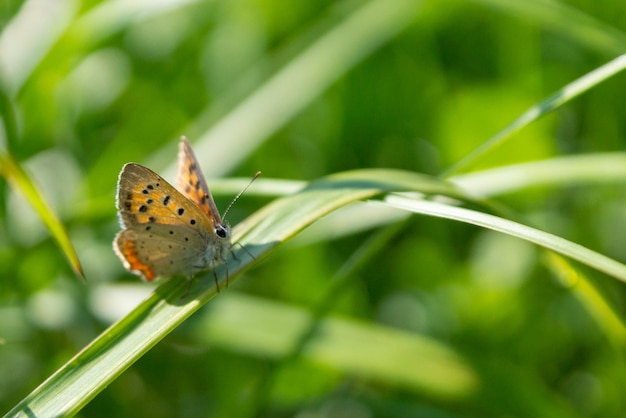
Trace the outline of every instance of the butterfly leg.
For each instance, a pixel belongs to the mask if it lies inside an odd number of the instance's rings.
[[[256,260],[256,257],[242,244],[238,242],[234,243],[238,245],[242,248],[243,252],[244,251],[254,260]],[[230,250],[231,252],[231,253],[236,260],[238,260],[238,259],[233,251],[232,250],[232,246]]]
[[[225,265],[226,271],[226,286],[228,289],[229,283],[229,275],[228,264],[226,259],[223,260],[223,261]]]
[[[214,278],[215,283],[217,291],[218,294],[220,292],[220,288],[219,286],[217,274],[215,268],[213,268]]]
[[[226,285],[228,288],[229,283],[228,266],[228,262],[226,258],[222,254],[222,262],[225,264],[226,268]],[[228,250],[232,256],[235,260],[239,261],[239,259],[236,255],[236,254],[232,249],[232,245],[230,245]]]

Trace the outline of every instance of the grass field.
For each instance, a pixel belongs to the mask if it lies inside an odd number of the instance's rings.
[[[465,1],[369,0],[288,2],[276,0],[8,1],[0,3],[0,411],[24,416],[149,417],[435,417],[621,417],[625,415],[626,349],[626,75],[625,9],[621,2],[488,0]],[[184,276],[148,284],[126,271],[111,246],[119,227],[115,204],[117,177],[125,162],[138,162],[174,182],[178,139],[183,134],[191,141],[218,206],[222,212],[258,170],[263,173],[229,211],[235,244],[226,264],[217,268],[221,291],[216,291],[213,272],[198,273],[188,292]]]

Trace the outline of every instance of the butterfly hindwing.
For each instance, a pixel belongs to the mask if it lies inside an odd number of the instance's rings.
[[[214,256],[208,249],[212,248],[209,244],[213,238],[209,236],[202,236],[196,229],[181,225],[147,224],[149,225],[136,225],[124,230],[117,235],[114,242],[114,249],[128,270],[140,274],[145,280],[152,280],[158,276],[171,276],[177,274],[189,275],[196,271],[206,268],[213,262]]]

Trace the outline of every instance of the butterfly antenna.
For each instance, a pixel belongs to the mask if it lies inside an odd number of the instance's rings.
[[[253,177],[250,181],[233,199],[224,212],[221,220],[225,220],[227,214],[233,205],[240,197],[252,184],[261,174],[261,171],[258,171]]]

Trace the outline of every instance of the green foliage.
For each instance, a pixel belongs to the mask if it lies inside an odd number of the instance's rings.
[[[621,417],[626,407],[621,390],[626,379],[624,318],[626,166],[623,90],[624,42],[620,2],[472,1],[419,2],[415,0],[319,2],[169,0],[137,2],[109,1],[7,2],[0,5],[0,82],[2,89],[0,147],[0,239],[0,410],[23,415],[147,416],[456,417],[479,416],[552,417]],[[217,268],[223,290],[217,295],[211,271],[197,277],[189,293],[181,277],[150,286],[126,272],[110,247],[118,228],[114,202],[116,178],[124,162],[137,161],[172,179],[178,135],[188,135],[222,209],[258,169],[264,172],[228,214],[236,238],[254,258],[238,245],[228,263],[229,287],[225,286],[226,265]],[[82,261],[86,283],[75,277]]]

